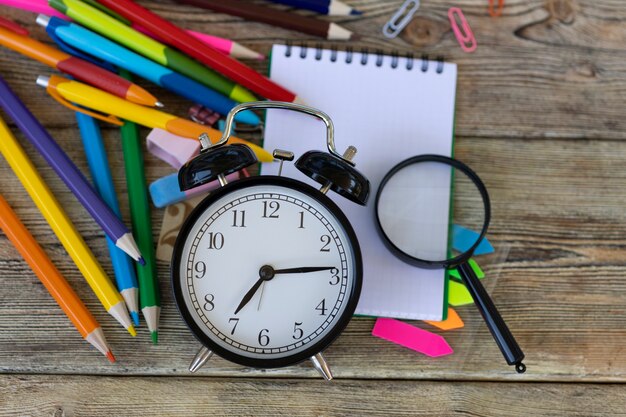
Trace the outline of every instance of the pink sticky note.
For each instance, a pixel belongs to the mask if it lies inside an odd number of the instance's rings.
[[[147,147],[148,151],[160,159],[169,164],[174,168],[179,169],[190,159],[198,154],[200,149],[200,144],[199,140],[195,140],[178,136],[167,131],[154,128],[147,137]]]
[[[384,318],[378,318],[372,331],[372,335],[421,353],[431,357],[438,357],[452,354],[453,350],[443,337],[400,321],[394,319]]]

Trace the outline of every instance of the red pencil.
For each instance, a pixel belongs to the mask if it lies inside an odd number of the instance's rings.
[[[234,59],[224,55],[215,49],[203,43],[172,23],[130,0],[98,0],[98,2],[121,15],[132,22],[141,25],[162,39],[168,44],[179,49],[220,73],[266,99],[290,102],[297,102],[298,98],[295,94],[278,85],[249,67]]]

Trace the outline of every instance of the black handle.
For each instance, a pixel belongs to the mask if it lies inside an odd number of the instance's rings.
[[[526,366],[521,362],[524,358],[524,354],[511,333],[508,327],[500,315],[495,305],[478,278],[469,263],[463,262],[456,268],[467,287],[474,301],[493,337],[509,365],[515,365],[516,372],[523,373],[526,371]]]

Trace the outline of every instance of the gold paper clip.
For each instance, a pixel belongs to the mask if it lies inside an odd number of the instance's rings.
[[[406,0],[388,22],[383,26],[382,31],[387,38],[396,38],[400,33],[409,23],[420,6],[420,0]]]

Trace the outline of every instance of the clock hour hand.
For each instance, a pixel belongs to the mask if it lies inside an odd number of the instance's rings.
[[[258,290],[259,288],[265,280],[265,279],[266,278],[262,277],[257,280],[253,286],[244,296],[237,308],[234,314],[237,314],[253,297]]]
[[[315,272],[320,271],[336,269],[336,267],[332,266],[323,266],[321,267],[300,267],[284,269],[280,269],[274,270],[274,274],[285,274],[306,273]]]

